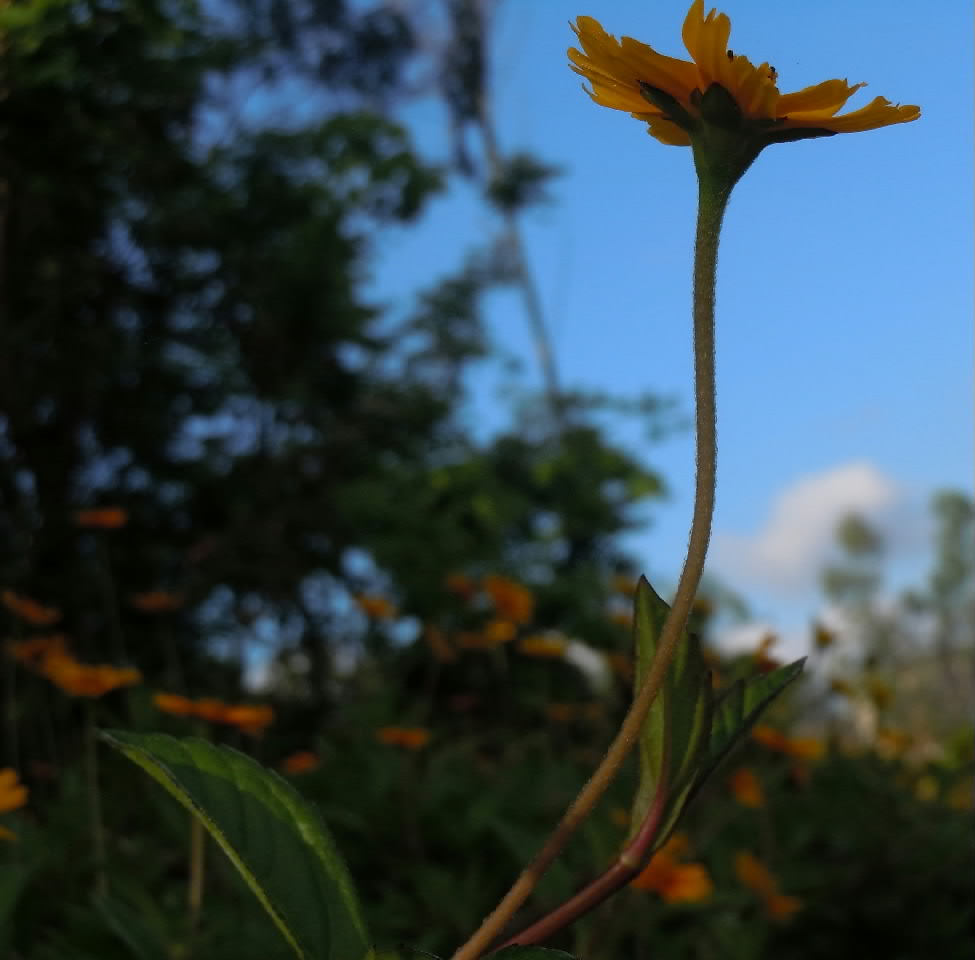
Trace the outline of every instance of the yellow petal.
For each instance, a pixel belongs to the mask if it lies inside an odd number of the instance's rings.
[[[780,97],[778,103],[778,115],[782,117],[800,114],[815,114],[830,117],[840,110],[854,93],[867,84],[859,83],[851,86],[846,80],[835,79],[826,81]]]
[[[727,53],[731,27],[729,17],[712,9],[705,18],[703,0],[695,0],[691,7],[685,20],[682,34],[685,45],[697,65],[703,85],[702,94],[711,83],[718,83],[730,89],[726,82],[730,77],[730,63]]]
[[[823,128],[837,133],[866,131],[893,124],[916,120],[920,115],[920,108],[916,105],[894,105],[883,97],[877,97],[866,106],[854,112],[838,117],[831,118],[821,124]],[[800,122],[797,126],[814,125]]]

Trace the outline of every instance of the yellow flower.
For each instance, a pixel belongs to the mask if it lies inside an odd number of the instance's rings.
[[[75,516],[75,522],[79,527],[95,529],[117,529],[123,527],[127,523],[128,517],[127,513],[124,509],[117,507],[88,508],[78,511]]]
[[[16,771],[9,768],[0,769],[0,813],[6,813],[22,807],[26,805],[28,796],[28,789],[20,783]]]
[[[357,595],[355,600],[360,609],[369,617],[375,619],[391,619],[395,614],[395,608],[391,602],[384,597],[377,595]]]
[[[441,662],[451,662],[457,659],[456,651],[451,646],[449,641],[440,628],[430,624],[424,626],[423,637],[435,659]]]
[[[638,581],[628,575],[618,574],[613,577],[612,582],[612,588],[614,592],[629,596],[635,596],[638,585]]]
[[[819,650],[823,650],[827,649],[833,645],[836,639],[836,634],[820,624],[816,622],[813,629],[813,638],[814,646]]]
[[[763,807],[765,803],[765,797],[761,783],[756,775],[750,768],[741,767],[731,776],[729,781],[731,789],[738,803],[745,807],[755,809]]]
[[[801,759],[817,759],[824,753],[824,747],[823,742],[815,738],[807,737],[791,738],[767,726],[758,725],[752,729],[752,739],[771,750]]]
[[[777,881],[768,868],[749,851],[739,851],[735,858],[735,868],[739,881],[746,887],[760,896],[771,919],[780,920],[789,919],[801,906],[801,901],[794,897],[782,894],[779,890]]]
[[[153,703],[159,710],[176,716],[190,716],[196,714],[196,704],[191,700],[181,695],[159,692],[153,696]]]
[[[259,734],[274,721],[274,711],[272,707],[265,705],[233,705],[225,708],[219,722],[238,727],[242,732],[253,735]]]
[[[4,590],[0,595],[0,600],[7,609],[22,620],[34,626],[49,626],[61,619],[61,613],[57,608],[46,607],[30,598],[17,594],[10,590]]]
[[[712,883],[705,867],[700,864],[685,864],[678,862],[688,846],[686,837],[676,833],[653,857],[647,867],[630,883],[636,889],[657,892],[667,903],[688,902],[699,902],[709,898],[713,888]]]
[[[534,601],[532,594],[524,587],[507,578],[497,575],[487,575],[483,582],[484,589],[491,598],[498,617],[510,621],[515,624],[528,624],[533,617]]]
[[[852,697],[856,694],[853,685],[841,677],[832,677],[829,682],[831,690],[835,693],[848,697]]]
[[[122,687],[135,685],[141,682],[142,678],[141,672],[133,668],[119,668],[109,665],[89,665],[78,662],[70,654],[50,654],[41,666],[40,672],[63,691],[73,696],[98,698],[109,692]]]
[[[554,632],[549,632],[544,634],[537,634],[526,637],[519,641],[517,646],[520,653],[527,656],[542,658],[560,658],[564,656],[568,645],[565,638]]]
[[[161,613],[174,611],[183,606],[184,601],[181,595],[161,590],[153,590],[131,595],[130,602],[133,607],[145,613]]]
[[[224,722],[224,718],[229,705],[215,698],[203,698],[192,704],[192,714],[206,721],[214,723],[219,723]]]
[[[49,656],[67,655],[67,640],[63,634],[47,634],[34,636],[24,640],[9,642],[7,649],[11,658],[27,666],[40,667]]]
[[[728,47],[731,25],[728,17],[713,10],[705,16],[704,0],[694,0],[683,25],[683,41],[693,60],[685,61],[658,54],[652,47],[626,36],[619,42],[592,17],[579,17],[573,28],[584,51],[569,48],[570,68],[590,81],[593,89],[586,91],[597,104],[626,112],[648,124],[650,134],[667,145],[690,146],[694,135],[708,122],[734,117],[754,140],[758,150],[770,143],[872,129],[918,119],[920,107],[894,105],[880,96],[867,105],[846,115],[836,115],[863,83],[851,85],[845,80],[830,80],[784,95],[777,88],[777,71],[766,62],[756,67],[746,56],[734,54]],[[728,114],[729,97],[735,110]]]
[[[484,628],[483,633],[485,638],[491,646],[499,646],[511,641],[516,636],[517,628],[515,624],[507,620],[500,619],[496,619],[489,622]]]
[[[290,774],[298,774],[311,771],[319,767],[321,762],[320,758],[312,752],[308,751],[299,751],[285,758],[281,765],[284,772]]]
[[[424,728],[383,727],[376,731],[376,737],[379,742],[388,745],[402,747],[409,750],[418,750],[424,747],[429,742],[431,735],[430,731]]]

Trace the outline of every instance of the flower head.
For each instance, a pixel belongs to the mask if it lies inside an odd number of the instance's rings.
[[[25,622],[35,626],[50,626],[61,619],[61,613],[58,609],[44,606],[31,598],[18,594],[8,589],[0,592],[0,602],[13,614]]]
[[[532,657],[560,659],[564,656],[568,648],[568,642],[565,637],[554,631],[549,631],[545,633],[527,636],[518,642],[517,648],[521,654]]]
[[[779,890],[777,880],[767,867],[749,851],[738,851],[735,860],[735,870],[740,883],[760,896],[764,903],[769,917],[776,920],[786,920],[801,908],[802,904],[798,898],[783,894]]]
[[[810,760],[819,758],[824,753],[824,744],[820,740],[810,737],[790,737],[765,725],[759,724],[752,729],[752,738],[770,750],[800,759]]]
[[[127,512],[123,509],[118,507],[102,507],[79,510],[75,515],[75,522],[79,527],[93,529],[117,529],[126,525],[128,518]]]
[[[19,641],[11,641],[7,648],[10,657],[28,667],[40,668],[49,656],[67,655],[67,638],[62,634],[45,634],[35,636]]]
[[[631,883],[635,889],[657,892],[666,903],[689,902],[698,902],[709,898],[714,887],[704,866],[700,864],[687,864],[679,862],[687,847],[687,838],[681,834],[674,834],[654,856],[648,865]]]
[[[285,773],[294,775],[311,771],[318,768],[321,764],[321,760],[315,753],[308,751],[300,751],[290,755],[282,761],[281,768]]]
[[[381,620],[388,620],[395,616],[396,611],[394,605],[386,598],[380,595],[363,594],[355,596],[355,601],[362,612],[372,619]]]
[[[748,143],[740,159],[736,180],[766,144],[872,129],[918,119],[920,107],[894,105],[881,96],[851,113],[837,115],[853,94],[865,84],[835,78],[785,95],[777,89],[778,72],[766,62],[759,65],[728,48],[731,26],[728,16],[713,10],[706,14],[703,0],[694,0],[683,25],[683,41],[692,59],[687,61],[669,57],[628,36],[617,42],[593,17],[579,17],[573,27],[583,49],[569,48],[570,68],[590,81],[592,89],[586,91],[597,104],[627,112],[648,125],[648,133],[667,145],[700,147],[717,127]]]
[[[756,774],[750,768],[742,767],[735,771],[730,778],[729,783],[733,794],[738,803],[745,807],[755,809],[763,807],[766,803],[762,785]]]
[[[90,665],[79,662],[67,653],[56,653],[47,656],[39,670],[46,678],[71,696],[97,698],[118,688],[139,684],[143,678],[139,670],[132,668],[120,668],[105,664]]]
[[[429,742],[431,735],[430,731],[424,728],[384,727],[376,730],[376,738],[379,742],[387,745],[396,746],[415,751],[423,748]]]
[[[0,771],[0,813],[5,813],[27,805],[28,789],[20,783],[16,771],[9,768],[5,768]]]
[[[162,613],[175,611],[183,606],[184,601],[181,595],[162,590],[152,590],[131,595],[130,602],[133,607],[144,613]]]
[[[484,578],[483,585],[485,591],[491,598],[498,618],[508,620],[515,624],[528,624],[532,619],[534,607],[534,598],[528,589],[509,579],[498,575],[489,575]]]

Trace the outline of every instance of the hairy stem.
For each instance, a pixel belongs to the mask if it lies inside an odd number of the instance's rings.
[[[543,874],[563,850],[572,834],[591,812],[615,776],[636,741],[646,717],[660,689],[689,614],[701,578],[710,537],[715,495],[717,453],[714,342],[714,299],[719,233],[732,186],[701,176],[693,274],[693,310],[696,429],[696,470],[694,507],[687,554],[670,612],[662,629],[658,651],[618,733],[602,761],[535,858],[526,867],[507,894],[468,941],[454,955],[453,960],[478,960],[530,895]]]

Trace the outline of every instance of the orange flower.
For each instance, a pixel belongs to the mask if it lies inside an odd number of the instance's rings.
[[[49,626],[60,620],[62,615],[58,609],[44,606],[30,598],[17,594],[10,590],[4,590],[0,595],[0,602],[17,617],[33,626]]]
[[[388,745],[402,747],[409,750],[418,750],[426,746],[431,737],[430,731],[424,728],[384,727],[376,730],[376,737],[379,742]]]
[[[370,618],[383,620],[392,618],[396,612],[395,608],[391,602],[383,596],[377,595],[356,595],[355,601],[361,610]]]
[[[117,507],[88,508],[78,511],[75,516],[75,522],[79,527],[94,529],[117,529],[123,527],[127,523],[128,517],[127,513],[124,509]]]
[[[550,631],[543,634],[536,634],[528,636],[518,642],[517,647],[520,653],[527,656],[542,658],[562,658],[569,646],[565,638],[556,632]]]
[[[0,813],[6,813],[22,807],[26,805],[28,796],[28,788],[20,783],[17,772],[10,768],[0,769]]]
[[[67,655],[67,641],[64,634],[50,634],[48,635],[38,635],[25,640],[9,642],[7,649],[11,658],[27,666],[40,667],[48,656]]]
[[[424,625],[423,636],[435,659],[441,662],[454,662],[457,658],[457,653],[451,646],[449,641],[441,629],[432,625]]]
[[[484,578],[483,586],[485,590],[491,598],[497,613],[498,617],[512,622],[516,624],[526,624],[531,621],[534,610],[534,599],[531,593],[524,587],[507,578],[497,575],[489,575]]]
[[[133,607],[145,613],[155,613],[170,612],[182,608],[184,601],[182,595],[160,590],[152,590],[131,595],[130,602]]]
[[[515,636],[517,632],[517,628],[515,624],[509,621],[500,619],[496,619],[489,622],[483,629],[483,634],[488,643],[492,646],[499,646],[511,641]]]
[[[702,864],[683,864],[678,861],[687,848],[687,838],[681,834],[674,834],[662,848],[654,854],[649,864],[631,883],[635,889],[657,892],[667,903],[698,902],[708,899],[714,888],[706,869]]]
[[[688,146],[703,127],[726,118],[721,113],[715,118],[711,91],[716,86],[735,107],[739,126],[762,145],[837,133],[863,131],[917,119],[921,113],[917,106],[895,106],[881,96],[855,112],[836,116],[850,98],[863,84],[850,85],[846,80],[828,80],[794,93],[781,94],[777,87],[778,72],[766,62],[756,67],[746,56],[736,55],[728,47],[731,25],[728,17],[713,10],[706,16],[703,0],[694,0],[683,25],[683,41],[693,61],[685,61],[658,54],[652,47],[625,36],[620,43],[592,17],[578,17],[574,29],[585,52],[569,48],[570,68],[592,82],[592,91],[586,91],[597,104],[630,113],[632,117],[647,123],[649,134],[667,145]]]
[[[193,703],[193,713],[199,718],[212,723],[220,723],[224,722],[224,717],[230,706],[222,701],[213,698],[203,698]]]
[[[743,767],[735,771],[729,780],[731,789],[738,803],[745,807],[755,809],[763,807],[765,803],[764,792],[760,781],[756,775],[751,769]]]
[[[802,906],[802,901],[796,897],[779,893],[775,893],[765,898],[765,906],[770,918],[774,920],[789,920]]]
[[[282,763],[282,770],[286,773],[294,775],[311,771],[319,767],[321,763],[320,758],[312,752],[308,751],[301,751],[293,754],[284,759]]]
[[[267,705],[234,705],[226,708],[220,722],[237,727],[244,733],[256,735],[261,733],[274,722],[274,709]]]
[[[755,741],[772,750],[801,759],[818,759],[823,753],[825,748],[821,740],[809,737],[791,738],[769,727],[762,725],[758,725],[752,729],[752,737]]]
[[[41,667],[41,673],[62,690],[72,696],[98,698],[109,692],[122,687],[135,685],[141,682],[142,674],[134,668],[119,668],[109,665],[89,665],[80,663],[68,654],[54,654],[47,657]]]
[[[638,581],[630,576],[623,574],[618,574],[613,577],[612,582],[612,591],[628,596],[633,596],[637,593]]]
[[[767,912],[772,919],[789,919],[801,906],[801,901],[794,897],[781,894],[778,888],[778,882],[765,865],[749,851],[739,851],[735,858],[735,868],[739,881],[746,887],[759,895],[764,902]]]
[[[177,716],[190,716],[196,714],[196,706],[191,699],[178,695],[158,691],[153,697],[153,704],[161,711]]]
[[[475,582],[470,576],[462,573],[451,573],[445,579],[445,586],[448,591],[468,601],[475,593],[477,589]]]
[[[615,624],[626,629],[631,628],[633,623],[632,612],[625,610],[613,610],[608,615],[609,620]]]

